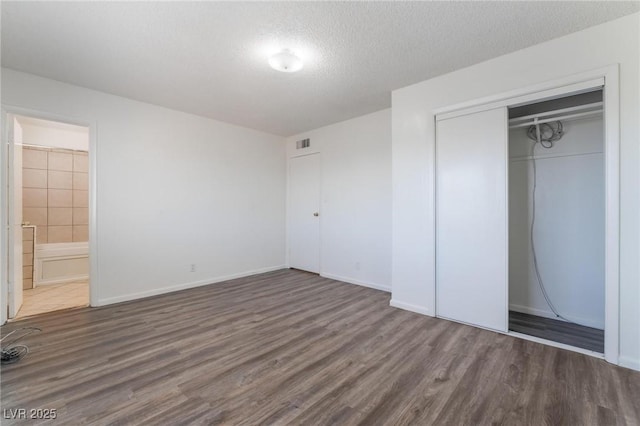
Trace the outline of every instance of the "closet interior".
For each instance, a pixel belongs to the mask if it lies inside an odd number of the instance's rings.
[[[508,330],[604,354],[605,286],[605,184],[603,94],[601,89],[585,93],[509,108],[508,159]]]

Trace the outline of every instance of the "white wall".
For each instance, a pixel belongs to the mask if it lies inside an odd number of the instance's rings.
[[[230,277],[282,267],[285,263],[285,211],[286,161],[283,138],[224,123],[10,70],[2,69],[2,103],[67,118],[93,126],[91,153],[95,154],[96,193],[94,219],[96,234],[90,236],[97,246],[98,303],[105,304],[212,282]],[[190,272],[190,264],[196,264],[196,272]]]
[[[602,116],[576,120],[563,120],[564,136],[550,148],[542,148],[539,143],[535,145],[537,179],[535,239],[539,270],[552,303],[564,318],[583,325],[604,329],[605,274],[604,269],[605,205],[603,137],[604,133]],[[533,171],[531,156],[532,140],[527,137],[527,127],[510,129],[509,136],[509,300],[511,310],[554,318],[555,316],[546,302],[537,281],[531,252],[530,231],[532,208]]]
[[[89,129],[85,127],[53,122],[45,120],[40,120],[23,117],[19,117],[18,120],[22,125],[24,138],[23,144],[42,146],[75,150],[88,151],[89,146]]]
[[[320,220],[321,260],[320,275],[344,281],[390,291],[391,269],[391,111],[387,109],[360,117],[293,136],[287,139],[287,158],[298,155],[319,152],[321,156],[321,211]],[[295,141],[310,137],[311,147],[300,150],[296,150]]]
[[[640,370],[640,217],[639,198],[640,194],[639,103],[639,28],[640,14],[635,14],[497,58],[395,91],[392,95],[392,122],[393,228],[392,257],[393,261],[392,300],[414,310],[430,314],[434,314],[434,167],[433,163],[435,142],[434,121],[434,110],[440,108],[552,80],[616,63],[620,64],[621,205],[620,282],[620,363]]]

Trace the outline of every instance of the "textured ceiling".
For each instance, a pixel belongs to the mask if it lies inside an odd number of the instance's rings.
[[[639,2],[223,2],[14,2],[2,1],[2,66],[281,135],[290,135],[389,107],[392,90],[638,11]],[[293,75],[274,71],[266,63],[270,52],[285,47],[291,48],[305,60],[305,69]]]

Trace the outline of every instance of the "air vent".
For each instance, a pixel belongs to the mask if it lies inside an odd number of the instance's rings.
[[[307,139],[303,139],[296,142],[296,149],[301,149],[310,147],[310,140],[308,137]]]

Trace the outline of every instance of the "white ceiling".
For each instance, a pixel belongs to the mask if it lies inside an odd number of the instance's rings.
[[[280,135],[290,135],[390,107],[392,90],[638,11],[639,2],[216,2],[16,2],[2,1],[2,65],[11,68]],[[267,61],[270,52],[287,46],[305,59],[305,69],[295,74],[280,73],[269,68]]]

